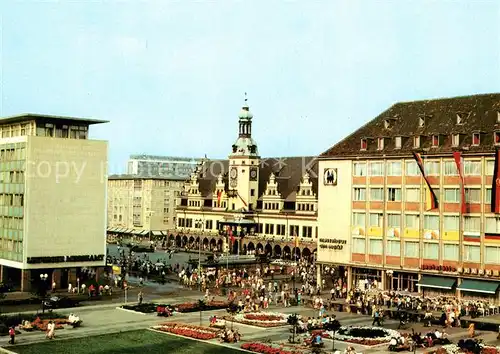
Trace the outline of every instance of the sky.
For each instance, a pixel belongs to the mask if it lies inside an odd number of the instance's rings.
[[[238,133],[238,116],[246,91],[253,116],[253,134],[262,157],[318,155],[396,102],[483,93],[500,92],[500,1],[424,1],[366,1],[344,0],[279,1],[269,0],[235,1],[226,0],[198,1],[91,1],[23,1],[1,0],[0,5],[0,117],[27,112],[105,119],[111,122],[91,127],[90,138],[109,140],[110,173],[123,173],[129,155],[142,153],[173,156],[227,158]]]

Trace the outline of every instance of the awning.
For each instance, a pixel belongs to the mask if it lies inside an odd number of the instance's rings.
[[[468,279],[464,279],[458,287],[459,290],[463,291],[483,293],[490,294],[496,294],[498,288],[500,284],[499,282],[487,281],[476,280]]]
[[[133,229],[127,229],[123,232],[129,234],[133,233]]]
[[[121,228],[116,228],[118,229],[114,230],[114,232],[119,233],[121,233],[125,230]]]
[[[168,236],[168,231],[161,231],[162,235],[167,236]]]
[[[143,230],[135,230],[134,229],[133,234],[138,235],[140,235],[141,234]]]
[[[144,230],[139,234],[142,235],[147,235],[149,232],[149,230]]]
[[[159,236],[163,235],[161,231],[152,231],[152,234],[155,236]]]
[[[453,278],[443,277],[423,275],[417,286],[422,287],[432,288],[443,289],[451,290],[455,284],[457,279]]]

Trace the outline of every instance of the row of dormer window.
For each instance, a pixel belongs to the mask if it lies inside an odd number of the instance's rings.
[[[442,135],[433,135],[429,137],[431,142],[431,147],[438,147],[442,145],[444,136]],[[463,134],[456,133],[451,135],[451,142],[453,147],[458,147],[463,139]],[[413,137],[413,148],[420,148],[423,142],[423,138],[427,137],[418,135]],[[481,133],[477,132],[472,133],[472,146],[479,146],[481,139]],[[394,149],[402,149],[403,140],[403,136],[395,136],[394,139]],[[382,138],[377,138],[377,150],[384,150],[386,141],[390,138]],[[360,149],[363,151],[368,149],[368,143],[371,138],[361,138],[361,144]],[[494,132],[494,145],[500,145],[500,132]]]
[[[458,113],[456,115],[456,119],[455,121],[456,125],[463,125],[466,119],[470,114]],[[427,116],[420,116],[419,119],[418,123],[418,127],[421,128],[425,127],[427,118],[431,118],[431,116],[425,117]],[[384,125],[385,129],[390,129],[393,127],[393,123],[396,119],[387,119],[384,121]],[[496,124],[500,124],[500,110],[497,114]]]

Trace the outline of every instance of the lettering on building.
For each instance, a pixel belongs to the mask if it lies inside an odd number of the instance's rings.
[[[320,248],[323,249],[343,250],[345,244],[346,245],[347,244],[347,240],[335,239],[329,239],[321,238],[320,240],[319,238]]]

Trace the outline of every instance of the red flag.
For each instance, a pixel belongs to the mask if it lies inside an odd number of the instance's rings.
[[[217,193],[217,207],[220,207],[221,203],[221,199],[222,193],[223,192],[219,191]]]
[[[464,215],[467,212],[465,196],[465,189],[464,185],[465,183],[463,171],[463,159],[460,152],[456,151],[458,152],[453,152],[453,156],[455,161],[458,172],[461,182],[461,211]]]
[[[231,245],[234,244],[235,238],[233,235],[232,230],[232,228],[228,227],[229,231],[228,229],[228,233]]]
[[[495,158],[494,173],[492,182],[491,205],[491,213],[500,213],[500,175],[499,177],[500,171],[500,151],[498,148],[495,153]]]

